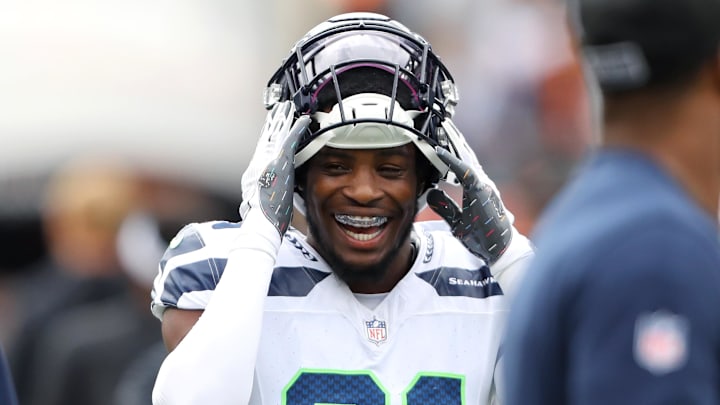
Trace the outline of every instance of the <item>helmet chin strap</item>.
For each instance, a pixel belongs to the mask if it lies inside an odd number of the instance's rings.
[[[306,209],[304,199],[296,190],[293,195],[293,204],[295,209],[304,216],[306,216]]]

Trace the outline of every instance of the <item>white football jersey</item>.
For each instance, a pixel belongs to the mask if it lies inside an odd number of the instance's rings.
[[[486,404],[494,394],[494,381],[501,337],[508,309],[507,298],[483,261],[469,253],[447,228],[432,222],[418,222],[414,229],[418,242],[418,255],[410,271],[374,308],[364,305],[333,272],[300,232],[290,228],[281,244],[266,301],[250,404]],[[161,319],[164,308],[204,309],[222,274],[229,252],[229,245],[241,224],[225,222],[208,222],[186,226],[171,243],[161,263],[152,294],[152,312]],[[505,273],[520,272],[524,266],[509,267]]]

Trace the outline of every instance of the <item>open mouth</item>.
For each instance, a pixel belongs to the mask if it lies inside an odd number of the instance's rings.
[[[335,217],[336,221],[340,224],[345,234],[358,241],[368,241],[378,236],[383,230],[389,218],[382,216],[354,216],[342,214],[336,214]]]

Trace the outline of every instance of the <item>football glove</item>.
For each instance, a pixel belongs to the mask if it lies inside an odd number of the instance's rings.
[[[247,219],[250,210],[258,208],[262,211],[265,217],[277,230],[283,236],[292,220],[293,205],[294,179],[295,175],[294,158],[299,140],[307,128],[310,122],[310,117],[306,115],[301,116],[292,124],[295,112],[292,103],[278,103],[268,114],[266,123],[252,160],[242,177],[243,191],[243,200],[240,207],[240,214],[243,219]]]
[[[440,159],[447,164],[462,186],[463,191],[462,204],[462,209],[441,189],[431,189],[427,196],[427,202],[431,209],[444,219],[449,225],[454,236],[459,239],[468,250],[473,254],[484,259],[486,263],[491,264],[501,257],[509,245],[512,238],[512,223],[498,195],[491,185],[481,180],[480,176],[472,167],[451,154],[444,148],[436,147],[436,151]]]
[[[499,197],[500,193],[495,184],[485,172],[481,164],[480,164],[474,151],[468,144],[465,138],[461,133],[452,120],[448,118],[442,121],[441,126],[447,135],[450,142],[456,151],[460,160],[472,168],[478,180],[490,186]],[[514,224],[514,216],[511,211],[503,207],[507,216],[508,216],[511,224]],[[500,197],[500,202],[502,205],[502,200]]]
[[[278,103],[267,113],[265,121],[252,158],[248,166],[242,175],[241,183],[242,193],[242,201],[239,208],[239,212],[242,219],[246,219],[249,210],[251,206],[251,201],[257,201],[257,195],[258,189],[257,184],[260,177],[264,172],[270,162],[277,158],[286,139],[289,135],[295,116],[295,110],[291,101]]]

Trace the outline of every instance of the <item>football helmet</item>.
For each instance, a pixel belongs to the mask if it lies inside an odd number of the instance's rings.
[[[278,70],[271,77],[264,92],[264,102],[267,109],[279,102],[292,100],[298,115],[307,114],[313,118],[310,128],[300,141],[294,164],[298,168],[324,146],[354,149],[368,149],[398,146],[413,142],[438,172],[427,187],[431,187],[448,173],[448,166],[438,158],[434,148],[439,145],[457,155],[441,122],[452,115],[458,100],[458,92],[451,74],[435,54],[426,40],[400,23],[380,14],[358,12],[338,15],[316,26],[297,42]]]

